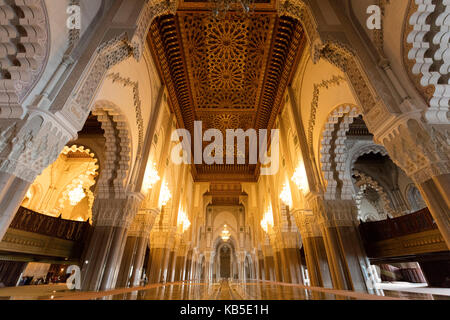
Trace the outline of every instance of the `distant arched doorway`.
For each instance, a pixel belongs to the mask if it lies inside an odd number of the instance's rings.
[[[226,278],[226,279],[231,277],[231,248],[227,245],[225,245],[221,247],[220,252],[220,258],[219,256],[220,262],[220,277],[222,278]]]

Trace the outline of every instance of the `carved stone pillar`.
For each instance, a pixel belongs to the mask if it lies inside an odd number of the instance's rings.
[[[321,196],[316,196],[310,197],[309,202],[318,221],[323,235],[324,241],[334,288],[344,290],[367,291],[365,273],[364,275],[363,266],[367,269],[369,265],[356,224],[357,211],[353,200],[323,200]]]
[[[283,276],[283,272],[282,268],[283,264],[281,254],[281,249],[279,245],[276,232],[272,230],[269,235],[270,241],[270,243],[272,247],[272,251],[274,267],[275,280],[280,282],[284,281]]]
[[[305,254],[307,268],[311,286],[332,288],[332,284],[330,270],[326,253],[324,240],[316,218],[312,212],[295,209],[290,211],[295,218],[299,230],[301,235]]]
[[[191,281],[192,279],[192,266],[193,250],[191,249],[189,249],[186,258],[185,275],[184,280],[187,281]]]
[[[0,119],[0,239],[2,239],[27,191],[30,185],[43,170],[56,160],[65,145],[68,141],[76,136],[76,129],[72,127],[70,123],[57,118],[50,113],[38,110],[32,110],[21,120]]]
[[[175,228],[171,228],[158,226],[159,229],[152,232],[150,241],[151,249],[150,253],[151,255],[151,264],[148,266],[149,270],[149,283],[157,283],[166,282],[170,275],[169,270],[169,265],[174,254],[173,251],[173,245],[175,240],[174,236],[176,231]]]
[[[238,252],[238,258],[239,274],[239,278],[240,282],[244,282],[246,281],[245,264],[246,253],[244,252]]]
[[[205,259],[204,272],[205,278],[203,279],[205,282],[210,283],[212,282],[212,267],[211,265],[214,258],[214,256],[213,251],[206,251],[205,254]]]
[[[123,199],[103,199],[97,198],[94,203],[93,214],[94,230],[85,254],[86,262],[82,271],[82,286],[84,290],[105,290],[114,288],[117,278],[126,240],[128,229],[137,212],[144,197],[139,193],[127,193]]]
[[[265,276],[265,280],[272,281],[276,281],[275,268],[275,262],[273,254],[273,250],[267,240],[264,246],[263,245],[264,258]]]
[[[133,221],[128,232],[127,239],[117,282],[117,286],[123,287],[139,285],[142,273],[142,267],[144,262],[144,258],[149,239],[150,233],[156,217],[159,213],[159,209],[140,209]]]
[[[301,273],[301,263],[300,250],[298,246],[299,240],[299,232],[282,232],[280,236],[281,238],[282,245],[281,249],[282,265],[284,281],[288,283],[298,283],[303,284],[303,279]]]
[[[257,256],[258,262],[258,266],[259,270],[257,279],[260,280],[264,280],[266,279],[265,274],[265,268],[266,270],[264,263],[264,256],[262,250],[258,250]]]

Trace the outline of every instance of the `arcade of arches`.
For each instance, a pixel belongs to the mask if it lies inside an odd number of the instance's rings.
[[[64,281],[68,264],[81,267],[81,291],[100,291],[156,284],[232,283],[236,285],[280,283],[382,295],[378,281],[422,282],[434,287],[450,287],[450,183],[449,110],[448,3],[437,0],[255,0],[254,9],[247,16],[234,7],[222,18],[213,17],[209,1],[195,0],[11,0],[0,7],[2,31],[0,109],[0,283],[6,286]],[[246,140],[244,152],[224,161],[231,148],[207,148],[213,136],[231,129],[270,131],[269,152],[252,164],[252,139]],[[64,28],[68,5],[81,6],[81,30]],[[381,8],[380,29],[368,29],[366,8],[374,4]],[[193,160],[196,150],[214,155],[215,163]],[[184,147],[181,164],[174,161],[181,140]],[[174,134],[176,129],[185,129],[185,135]],[[200,132],[194,121],[202,122]]]

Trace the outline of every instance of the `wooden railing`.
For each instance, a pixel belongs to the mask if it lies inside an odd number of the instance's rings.
[[[76,242],[84,239],[90,227],[89,222],[81,222],[62,219],[49,216],[38,213],[23,207],[20,207],[9,228],[30,232]]]
[[[417,212],[396,218],[375,222],[361,223],[359,227],[366,252],[371,261],[388,261],[385,259],[396,259],[397,263],[400,259],[405,259],[409,260],[414,255],[417,259],[412,261],[418,261],[418,257],[425,254],[429,256],[449,251],[442,236],[428,209],[424,209]]]
[[[427,207],[422,210],[396,218],[373,222],[369,222],[361,223],[359,227],[361,235],[366,242],[375,242],[399,237],[436,229],[437,227]]]

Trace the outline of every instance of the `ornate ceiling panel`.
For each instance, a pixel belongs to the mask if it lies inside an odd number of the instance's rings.
[[[233,13],[220,20],[213,19],[208,11],[200,10],[196,6],[196,10],[179,10],[176,15],[166,15],[155,20],[151,27],[148,38],[169,93],[171,106],[177,117],[179,125],[193,132],[193,121],[198,120],[203,121],[203,130],[214,128],[223,131],[227,129],[270,129],[282,104],[284,93],[303,48],[305,38],[299,22],[287,17],[278,17],[274,10],[260,11],[246,17]],[[258,172],[257,165],[205,165],[194,165],[193,175],[197,181],[215,180],[219,176],[221,181],[256,181]]]

